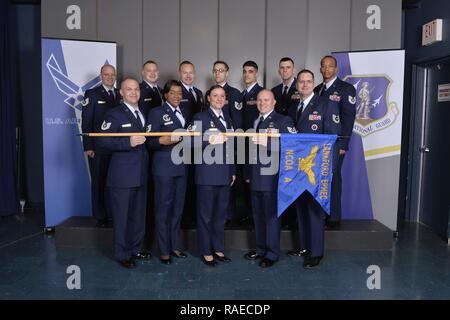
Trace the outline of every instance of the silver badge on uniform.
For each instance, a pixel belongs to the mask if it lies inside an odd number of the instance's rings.
[[[171,121],[171,119],[169,115],[168,114],[164,114],[163,117],[163,121],[167,122],[170,121]]]
[[[148,126],[147,124],[146,131],[147,132],[151,132],[151,128],[152,126],[150,123]]]
[[[215,127],[215,125],[213,121],[210,121],[210,127],[213,128]]]
[[[318,125],[317,124],[313,124],[311,127],[312,130],[314,131],[318,130]]]
[[[240,110],[241,110],[243,106],[242,105],[242,101],[241,103],[235,102],[234,105],[235,103],[234,107],[235,105],[235,109]]]
[[[107,123],[105,122],[107,121],[104,121],[101,126],[101,129],[104,130],[104,131],[109,129],[111,125],[111,122]]]
[[[332,115],[333,121],[334,122],[337,124],[340,123],[340,119],[339,115],[332,114],[334,115]]]
[[[89,103],[89,97],[87,97],[87,98],[83,100],[82,105],[83,106],[87,106]]]

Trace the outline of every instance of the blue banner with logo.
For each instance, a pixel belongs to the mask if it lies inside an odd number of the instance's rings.
[[[45,200],[45,226],[50,227],[54,226],[73,216],[86,216],[91,215],[91,191],[88,161],[84,155],[81,137],[77,136],[81,131],[81,109],[85,90],[100,85],[100,67],[107,62],[115,66],[116,60],[116,43],[51,39],[42,38],[42,98],[44,186]]]
[[[332,172],[333,147],[338,136],[334,135],[309,134],[281,134],[280,142],[281,144],[281,150],[280,171],[278,183],[278,218],[303,192],[308,191],[324,209],[328,215],[330,211]]]
[[[405,50],[382,50],[361,52],[341,52],[333,53],[338,65],[338,77],[354,86],[356,93],[356,99],[355,103],[356,113],[352,136],[342,165],[342,219],[361,219],[368,220],[375,219],[395,231],[397,226],[398,188],[401,147],[404,64]]]

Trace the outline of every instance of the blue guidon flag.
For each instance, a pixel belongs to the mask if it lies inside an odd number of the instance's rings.
[[[280,171],[278,183],[278,218],[304,191],[309,191],[316,200],[324,209],[328,215],[330,211],[332,170],[333,147],[337,137],[336,135],[315,134],[281,134],[281,152]]]

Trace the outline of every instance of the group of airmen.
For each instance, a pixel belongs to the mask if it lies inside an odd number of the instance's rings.
[[[188,258],[181,249],[180,230],[182,215],[191,212],[196,218],[199,257],[207,265],[213,267],[220,262],[227,263],[232,260],[225,255],[224,240],[225,223],[235,214],[236,184],[243,186],[247,208],[251,211],[256,235],[256,250],[249,251],[243,257],[249,260],[259,260],[259,266],[265,268],[273,266],[279,259],[281,219],[277,217],[277,197],[278,173],[267,175],[261,173],[266,164],[259,160],[241,165],[231,161],[212,163],[202,161],[193,165],[173,161],[173,150],[190,140],[173,132],[193,131],[200,123],[201,133],[214,132],[199,145],[200,151],[213,147],[215,153],[226,157],[231,140],[221,133],[253,129],[259,132],[331,134],[340,135],[335,147],[331,193],[331,213],[329,218],[309,192],[304,192],[289,209],[296,212],[300,247],[287,253],[291,256],[304,257],[303,266],[308,269],[318,266],[324,254],[324,228],[338,228],[341,217],[341,166],[347,151],[355,117],[355,88],[337,77],[337,61],[332,55],[321,58],[320,68],[324,80],[316,87],[314,73],[305,68],[295,75],[294,61],[286,56],[279,61],[279,72],[282,82],[270,90],[258,85],[258,65],[253,61],[246,61],[242,66],[244,88],[242,92],[228,84],[229,66],[225,61],[214,61],[212,73],[215,83],[205,94],[193,85],[195,80],[195,67],[190,61],[182,61],[179,66],[179,80],[168,80],[163,88],[158,85],[159,71],[157,62],[149,60],[142,65],[142,83],[132,78],[125,78],[121,83],[120,90],[115,88],[116,70],[112,65],[105,64],[100,70],[102,84],[85,92],[82,114],[82,133],[105,133],[113,135],[101,137],[83,136],[84,151],[89,160],[92,185],[92,209],[98,227],[113,226],[115,259],[125,268],[136,267],[136,260],[149,260],[151,255],[144,245],[148,220],[152,221],[159,249],[159,260],[166,265],[172,264],[172,258]],[[256,134],[246,141],[268,152],[277,152],[269,149],[274,138]],[[117,133],[137,133],[141,132],[175,133],[157,136],[132,135],[124,137],[113,136]]]

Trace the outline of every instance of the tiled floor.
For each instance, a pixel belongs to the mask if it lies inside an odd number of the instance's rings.
[[[306,270],[302,268],[302,259],[283,255],[279,262],[269,269],[262,269],[257,264],[243,259],[244,251],[235,250],[226,253],[234,260],[229,264],[221,264],[215,268],[206,267],[191,251],[188,259],[177,260],[170,266],[162,265],[157,258],[139,264],[134,270],[125,269],[110,258],[111,252],[93,249],[56,248],[53,237],[42,234],[42,218],[38,213],[0,218],[0,299],[197,299],[207,300],[220,299],[275,299],[450,299],[450,249],[445,241],[423,226],[404,222],[399,231],[400,237],[396,240],[392,251],[327,251],[324,259],[318,269]],[[65,271],[70,264],[81,267],[81,290],[68,290],[66,284],[69,275]],[[367,268],[372,264],[381,268],[381,289],[369,290],[367,286]]]

